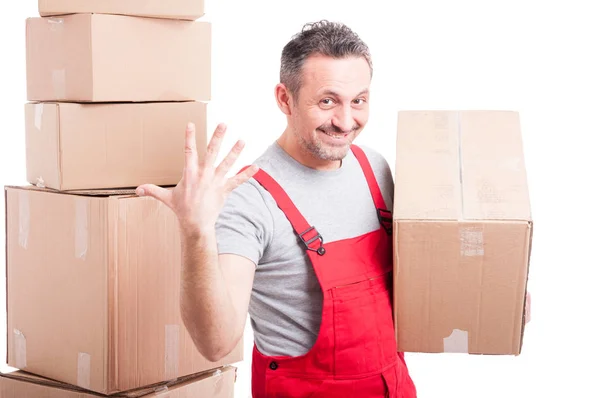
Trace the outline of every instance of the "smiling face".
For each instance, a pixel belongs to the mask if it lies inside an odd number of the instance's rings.
[[[339,161],[346,156],[351,144],[367,123],[369,112],[368,102],[371,77],[370,67],[364,58],[353,56],[342,58],[336,58],[320,55],[314,55],[307,58],[302,68],[302,82],[296,96],[292,96],[284,86],[278,85],[277,94],[280,105],[288,117],[288,127],[280,142],[286,151],[302,163],[310,167],[325,169],[339,167]]]

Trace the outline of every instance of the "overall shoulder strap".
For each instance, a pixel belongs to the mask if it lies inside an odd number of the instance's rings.
[[[378,183],[375,176],[372,168],[363,150],[356,145],[352,145],[351,149],[358,161],[362,169],[368,184],[376,209],[378,218],[382,226],[388,234],[392,234],[392,227],[393,223],[392,212],[388,210],[386,205]]]
[[[294,230],[306,247],[307,250],[313,251],[320,255],[325,255],[325,249],[323,246],[323,238],[314,226],[310,226],[306,219],[302,215],[284,190],[268,173],[260,168],[253,177],[259,184],[271,194],[278,206],[283,212],[291,224]],[[249,166],[245,166],[240,172],[246,169]]]

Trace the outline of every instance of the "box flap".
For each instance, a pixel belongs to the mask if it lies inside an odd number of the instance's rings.
[[[398,118],[394,219],[436,220],[531,220],[529,197],[518,113],[509,111],[399,111]]]

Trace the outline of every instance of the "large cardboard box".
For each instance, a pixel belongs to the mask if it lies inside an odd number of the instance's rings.
[[[199,18],[204,15],[204,0],[119,0],[38,0],[38,11],[41,16],[50,16],[81,13],[91,13],[114,14],[160,18],[194,20]]]
[[[118,393],[109,397],[137,398],[149,398],[153,397],[170,398],[233,398],[236,373],[236,368],[229,366],[207,372],[193,375],[124,393]],[[7,373],[0,373],[0,397],[5,398],[87,398],[108,397],[107,395],[98,394],[70,385],[58,382],[22,371],[15,371]]]
[[[403,111],[398,113],[397,153],[395,182],[394,229],[395,318],[399,351],[436,353],[451,352],[478,354],[520,354],[524,331],[526,291],[532,235],[532,220],[518,113],[507,111]]]
[[[27,181],[35,185],[61,190],[121,188],[135,187],[144,183],[152,183],[158,185],[176,185],[181,177],[184,164],[185,130],[188,122],[196,123],[198,152],[201,157],[205,152],[207,138],[207,104],[202,102],[164,102],[160,103],[106,103],[98,104],[62,103],[25,103],[26,131],[26,159]]]
[[[238,362],[243,359],[242,339],[231,354],[217,362],[210,362],[199,354],[180,317],[179,303],[181,255],[178,222],[173,212],[157,200],[129,195],[113,194],[106,196],[76,195],[28,186],[5,188],[6,210],[8,366],[104,394],[128,390]]]
[[[27,101],[56,101],[87,102],[172,101],[186,100],[209,101],[211,97],[211,23],[201,21],[188,21],[101,14],[75,14],[59,17],[36,17],[26,19],[26,51]]]

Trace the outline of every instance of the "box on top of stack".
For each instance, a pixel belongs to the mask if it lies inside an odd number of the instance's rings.
[[[401,111],[398,115],[397,149],[394,215],[394,253],[395,313],[398,347],[399,351],[436,353],[451,352],[478,354],[520,354],[524,335],[526,292],[533,227],[518,112],[506,111]]]
[[[161,0],[84,0],[38,0],[38,11],[41,16],[52,16],[79,13],[97,13],[160,18],[171,19],[195,20],[205,15],[204,0],[171,0],[167,1]]]
[[[114,398],[149,398],[153,397],[190,398],[204,397],[217,398],[234,398],[233,388],[236,375],[236,368],[227,366],[216,370],[191,375],[145,387],[124,393],[119,393],[109,397]],[[77,387],[34,375],[23,371],[16,371],[5,373],[0,373],[0,397],[7,398],[93,398],[108,396],[94,393]]]

